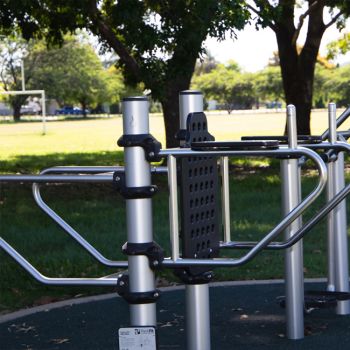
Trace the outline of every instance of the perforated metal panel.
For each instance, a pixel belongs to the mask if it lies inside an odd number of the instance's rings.
[[[180,192],[181,218],[182,252],[182,256],[188,258],[210,258],[217,257],[219,250],[220,228],[219,192],[217,158],[205,156],[201,157],[198,156],[194,157],[182,158],[180,162],[180,177],[181,181]],[[207,132],[207,121],[205,113],[190,113],[187,120],[186,145],[189,146],[192,142],[203,141],[211,141],[215,138]],[[192,267],[187,270],[194,275],[208,270],[208,268],[194,268]]]

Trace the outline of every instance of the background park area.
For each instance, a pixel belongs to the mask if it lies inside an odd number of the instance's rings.
[[[37,173],[44,168],[60,165],[123,165],[123,154],[115,142],[122,134],[122,119],[119,115],[106,118],[88,118],[76,120],[51,121],[47,123],[47,134],[43,136],[41,122],[0,122],[0,173]],[[114,269],[104,268],[95,261],[79,246],[42,213],[33,200],[30,185],[0,183],[0,234],[45,275],[61,277],[91,277],[117,273]],[[82,184],[64,185],[41,185],[44,200],[76,230],[108,258],[118,260],[126,259],[121,252],[121,246],[126,241],[125,212],[124,202],[111,185]],[[260,238],[274,227],[280,218],[280,181],[278,161],[265,159],[231,159],[230,176],[231,226],[233,239],[252,240]],[[2,251],[0,253],[2,282],[0,286],[0,313],[24,307],[42,304],[65,298],[113,291],[109,288],[75,287],[46,287],[36,282]],[[242,111],[229,114],[225,112],[211,112],[207,113],[209,130],[219,140],[239,140],[241,136],[256,135],[283,135],[286,117],[284,111],[264,112]],[[271,279],[283,277],[283,252],[271,252],[265,251],[247,265],[232,269],[219,269],[214,272],[217,280]],[[321,223],[305,238],[305,277],[324,277],[326,269],[326,228]],[[168,202],[167,181],[164,175],[153,176],[153,182],[161,188],[153,202],[155,239],[169,254]],[[313,134],[319,134],[327,127],[327,110],[314,110],[311,117]],[[164,123],[160,114],[150,114],[150,132],[164,144]],[[303,190],[306,195],[317,182],[312,168],[306,167],[303,178]],[[161,271],[158,275],[160,285],[167,285],[179,282],[170,271]],[[305,217],[310,217],[321,203],[322,198]],[[227,256],[236,256],[241,253],[223,253]]]

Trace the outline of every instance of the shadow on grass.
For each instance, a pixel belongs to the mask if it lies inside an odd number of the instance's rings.
[[[123,161],[123,151],[105,151],[103,152],[77,153],[53,153],[45,155],[18,155],[9,159],[4,160],[0,160],[0,172],[5,173],[37,173],[43,169],[55,166],[107,166],[120,165]]]

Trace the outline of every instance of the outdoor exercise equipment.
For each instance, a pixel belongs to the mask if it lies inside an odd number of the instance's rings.
[[[344,200],[328,214],[327,221],[327,238],[328,274],[327,291],[307,291],[305,294],[305,307],[315,307],[336,306],[336,313],[340,315],[346,315],[350,314],[350,304],[348,258],[347,226],[346,211],[346,203]],[[329,129],[321,136],[299,136],[299,142],[308,142],[303,146],[315,149],[329,150],[324,155],[324,159],[327,164],[328,175],[327,188],[327,200],[330,201],[345,187],[344,172],[344,151],[336,147],[340,144],[344,145],[344,143],[349,136],[349,133],[340,132],[337,136],[337,124],[340,125],[347,119],[343,116],[349,115],[349,108],[340,116],[338,124],[336,117],[336,107],[334,103],[330,103],[328,107],[328,115]],[[287,314],[292,318],[289,324],[298,323],[303,318],[302,306],[304,303],[303,284],[299,277],[303,275],[303,266],[302,245],[301,241],[287,250],[285,259],[286,269],[285,275],[286,285],[286,299],[281,302],[287,309]],[[288,310],[295,311],[287,302],[293,300],[287,296],[291,292],[291,288],[288,288],[288,281],[297,275],[300,283],[300,288],[298,288],[298,295],[294,305],[300,305],[297,313],[293,316]],[[261,136],[259,137],[243,137],[244,140],[259,140],[263,139],[267,140],[276,139],[280,142],[286,142],[285,137],[267,136]],[[301,326],[299,330],[295,335],[296,339],[303,337],[304,332]],[[282,167],[281,178],[286,180],[286,173]],[[297,168],[294,170],[295,178],[299,175]],[[329,144],[322,143],[327,137],[329,140]],[[292,331],[288,332],[292,338],[293,336]],[[287,193],[287,190],[283,190],[282,193]],[[338,144],[338,139],[343,142]],[[295,183],[294,188],[299,187]],[[297,182],[300,184],[300,178]],[[294,166],[298,167],[298,163]]]
[[[322,142],[305,147],[298,145],[295,122],[295,107],[287,107],[288,144],[272,140],[228,142],[216,142],[209,132],[206,117],[203,111],[203,95],[196,91],[185,91],[180,94],[180,130],[178,134],[181,148],[161,149],[160,143],[149,134],[148,101],[145,97],[126,98],[123,102],[123,135],[117,143],[124,148],[124,167],[56,167],[45,170],[39,175],[0,175],[1,182],[33,182],[33,194],[38,205],[47,214],[96,259],[102,264],[115,268],[128,268],[128,272],[121,272],[117,277],[83,278],[51,278],[44,276],[1,237],[0,246],[38,281],[53,285],[104,285],[115,286],[118,292],[130,305],[130,327],[119,329],[119,343],[126,349],[134,349],[141,336],[149,342],[151,350],[156,348],[156,302],[160,294],[155,285],[155,271],[160,268],[172,268],[186,285],[186,317],[187,349],[192,350],[210,350],[209,283],[213,276],[212,269],[216,267],[236,267],[248,262],[264,249],[286,249],[287,319],[288,337],[298,339],[303,328],[303,289],[301,240],[319,221],[333,210],[350,192],[350,185],[334,193],[324,207],[305,224],[301,225],[300,215],[314,202],[326,185],[327,169],[322,159],[314,150],[331,151],[330,157],[342,151],[349,152],[350,146],[344,142]],[[126,202],[127,230],[127,240],[122,250],[128,257],[128,261],[113,261],[105,257],[46,204],[40,196],[40,183],[113,183]],[[283,219],[258,242],[231,242],[229,208],[228,157],[270,157],[281,159],[283,179]],[[163,249],[153,240],[152,199],[158,190],[151,182],[151,173],[167,173],[169,188],[169,213],[171,256],[165,259]],[[315,163],[319,174],[319,181],[313,191],[302,200],[300,193],[300,171],[297,160],[304,157],[310,159]],[[237,258],[218,258],[221,248],[239,248],[248,250]],[[167,167],[152,167],[151,162],[157,161],[167,158]],[[285,231],[285,240],[278,242],[274,240]],[[219,211],[220,175],[222,212]],[[220,174],[217,164],[220,160]]]

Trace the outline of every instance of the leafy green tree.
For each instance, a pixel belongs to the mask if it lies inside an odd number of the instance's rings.
[[[16,25],[20,26],[26,39],[38,35],[45,36],[49,42],[61,41],[63,33],[74,31],[78,28],[86,28],[98,37],[104,48],[113,50],[119,57],[119,65],[123,68],[127,82],[136,84],[142,82],[147,90],[151,90],[152,98],[161,102],[164,115],[167,144],[170,147],[178,144],[174,136],[179,127],[178,108],[178,91],[188,89],[197,59],[203,51],[203,41],[209,36],[223,38],[227,30],[233,33],[234,28],[242,29],[249,16],[244,0],[208,0],[204,1],[190,0],[173,1],[169,0],[121,0],[117,1],[103,0],[62,0],[58,1],[48,0],[3,0],[0,4],[0,23],[3,31]]]
[[[350,49],[350,33],[344,33],[342,37],[329,43],[327,46],[327,58],[329,59],[333,59],[340,55],[343,55],[347,53]]]
[[[318,108],[324,108],[332,100],[330,92],[331,87],[329,83],[332,79],[338,69],[323,58],[320,58],[316,65],[314,83],[313,90],[314,88],[313,101],[313,107]]]
[[[25,86],[31,88],[32,88],[32,81],[35,76],[35,69],[42,59],[44,49],[33,40],[28,42],[23,39],[16,33],[12,32],[9,36],[3,36],[0,40],[0,77],[3,89],[6,91],[13,91],[22,90],[22,84],[21,65],[22,61],[25,68]],[[19,122],[21,115],[21,107],[25,102],[29,95],[10,95],[4,98],[9,102],[13,109],[14,120]]]
[[[344,106],[348,107],[350,99],[350,86],[349,82],[350,70],[350,66],[349,64],[337,68],[328,73],[326,80],[325,78],[324,88],[328,93],[329,100],[336,103],[340,106]]]
[[[251,74],[241,72],[239,66],[233,61],[228,63],[228,65],[218,64],[216,68],[212,70],[208,73],[193,77],[192,86],[204,92],[207,98],[215,99],[219,103],[224,104],[229,113],[234,109],[244,109],[251,108],[255,101],[255,95],[253,79]]]
[[[252,12],[258,15],[258,20],[257,24],[263,27],[270,27],[275,33],[278,46],[280,64],[284,91],[287,104],[295,104],[297,113],[297,126],[299,134],[310,134],[310,115],[313,98],[313,86],[316,61],[321,41],[324,33],[328,28],[336,23],[340,27],[342,26],[346,17],[350,12],[350,2],[346,0],[309,0],[305,1],[293,0],[254,0],[254,4],[249,6]],[[301,29],[306,22],[307,24],[306,37],[302,50],[298,51],[297,42]],[[304,5],[306,9],[298,19],[295,18],[295,9]],[[325,22],[324,17],[324,12],[330,8],[331,19]]]
[[[108,73],[103,67],[102,63],[90,44],[79,42],[77,38],[71,37],[66,37],[66,40],[61,47],[52,48],[47,50],[40,66],[38,66],[33,83],[46,90],[49,97],[54,98],[61,104],[80,104],[84,115],[87,108],[95,106],[99,103],[111,101],[115,102],[118,93],[123,87],[120,75]]]
[[[0,48],[1,71],[0,75],[5,90],[21,90],[21,78],[20,61],[24,60],[26,90],[41,89],[45,90],[47,98],[55,99],[61,104],[80,104],[84,114],[88,106],[93,107],[104,102],[115,103],[119,102],[121,92],[124,88],[123,80],[121,71],[114,68],[104,69],[100,60],[93,49],[88,43],[81,41],[76,37],[65,37],[65,41],[61,47],[47,48],[44,42],[32,40],[28,42],[16,34],[3,39]],[[9,100],[13,107],[15,120],[19,120],[21,107],[25,102],[28,96],[18,95],[20,96],[10,96]]]
[[[254,78],[256,93],[259,100],[266,101],[277,101],[284,100],[284,97],[280,67],[273,65],[275,66],[269,66],[259,72],[255,73]]]

